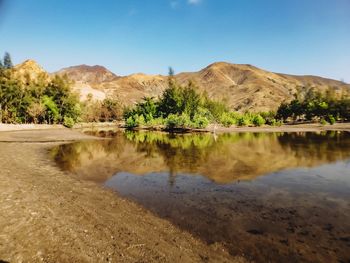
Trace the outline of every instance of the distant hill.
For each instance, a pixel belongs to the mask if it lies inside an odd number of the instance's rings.
[[[32,79],[37,79],[40,77],[44,79],[48,79],[49,75],[38,63],[33,60],[27,60],[22,63],[17,65],[13,68],[13,72],[15,76],[19,79],[25,82],[27,78]]]
[[[61,75],[66,74],[70,79],[76,81],[74,82],[78,82],[87,83],[91,85],[95,84],[98,85],[105,82],[110,82],[115,80],[119,77],[113,73],[105,68],[105,67],[97,65],[93,66],[83,65],[77,65],[79,66],[74,66],[62,69],[58,72]]]
[[[343,93],[350,94],[350,85],[339,81],[315,76],[298,76],[269,72],[251,65],[233,64],[222,62],[212,64],[197,72],[186,72],[175,75],[176,80],[182,85],[192,80],[198,87],[198,92],[205,92],[212,98],[224,101],[233,109],[240,111],[265,111],[277,109],[281,102],[293,100],[293,95],[298,91],[306,92],[308,89],[313,88],[323,91],[330,88],[337,94],[341,95]],[[159,97],[167,86],[167,76],[157,75],[134,74],[127,76],[118,76],[102,66],[95,66],[81,65],[65,68],[52,74],[66,75],[74,82],[73,86],[75,90],[80,91],[82,100],[86,99],[87,96],[90,92],[96,100],[102,100],[109,96],[118,96],[124,105],[130,105],[139,101],[145,96]],[[17,72],[24,68],[30,72],[36,72],[43,71],[41,67],[31,60],[16,66]]]

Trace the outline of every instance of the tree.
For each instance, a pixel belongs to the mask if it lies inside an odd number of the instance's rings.
[[[190,82],[187,87],[185,87],[182,91],[182,112],[184,112],[189,115],[191,120],[193,120],[194,115],[196,114],[200,105],[200,96],[195,90],[193,82]]]
[[[3,65],[5,69],[8,69],[13,68],[13,65],[10,54],[7,52],[6,51],[4,57],[3,61]]]
[[[43,117],[43,116],[45,112],[45,106],[40,102],[35,102],[31,104],[30,104],[29,108],[28,106],[27,113],[28,113],[30,117],[32,117],[34,123],[37,124],[39,122],[39,118]]]
[[[104,100],[102,104],[102,113],[104,116],[105,121],[116,120],[121,118],[122,114],[122,106],[118,98],[116,97],[109,97]]]
[[[52,124],[57,123],[60,118],[59,111],[59,110],[57,106],[52,97],[44,96],[42,102],[46,109],[46,117],[49,124]]]
[[[285,122],[290,116],[291,118],[292,113],[290,107],[290,105],[286,103],[282,103],[279,107],[277,111],[277,117],[278,119],[282,119]]]
[[[169,67],[168,70],[168,76],[170,77],[174,77],[175,73],[174,69],[171,67]]]
[[[159,104],[159,108],[160,112],[163,117],[166,117],[171,114],[180,114],[181,112],[182,104],[182,100],[181,87],[180,87],[176,84],[178,83],[172,82],[169,87],[163,93]]]

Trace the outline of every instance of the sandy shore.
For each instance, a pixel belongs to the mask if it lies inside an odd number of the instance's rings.
[[[331,131],[350,131],[350,123],[337,123],[333,125],[323,125],[316,123],[306,124],[284,125],[280,126],[244,127],[238,127],[234,126],[230,127],[224,127],[219,125],[215,125],[211,124],[205,129],[194,129],[191,131],[214,132],[220,133],[241,132],[308,132]],[[31,124],[22,124],[18,125],[14,124],[0,124],[0,132],[21,131],[27,131],[31,134],[31,131],[40,130],[46,130],[50,131],[61,130],[69,130],[61,125],[53,125]],[[121,122],[108,122],[106,123],[80,123],[75,125],[73,130],[100,129],[104,130],[113,129],[123,129],[122,126],[123,126]],[[55,140],[63,140],[66,138],[58,137]],[[151,130],[151,128],[145,127],[145,130]],[[57,136],[61,136],[64,135],[58,133]],[[82,137],[77,136],[77,140]],[[66,132],[64,136],[69,135]],[[140,130],[143,130],[141,127]]]
[[[114,193],[95,184],[75,179],[58,169],[49,155],[50,148],[62,141],[91,138],[67,129],[53,130],[6,132],[0,132],[0,140],[5,142],[0,142],[0,208],[1,212],[0,223],[0,261],[11,262],[237,262],[243,262],[243,259],[233,258],[226,253],[220,244],[207,245],[171,224],[167,221],[159,218],[138,205],[119,197]]]
[[[86,135],[77,131],[66,128],[60,128],[56,129],[52,128],[46,129],[23,130],[9,131],[4,131],[0,132],[0,142],[20,142],[37,143],[42,142],[40,143],[47,142],[65,142],[81,140],[97,140],[102,139],[92,136]]]
[[[323,125],[315,123],[313,124],[307,124],[285,125],[273,127],[274,126],[251,127],[237,127],[233,126],[228,128],[220,126],[211,125],[207,128],[205,130],[210,132],[214,131],[218,133],[241,132],[309,132],[332,131],[350,131],[350,123],[339,123],[332,125]]]
[[[10,131],[29,130],[38,130],[57,129],[64,129],[64,126],[62,125],[54,125],[36,124],[6,124],[0,123],[0,132],[5,131]]]

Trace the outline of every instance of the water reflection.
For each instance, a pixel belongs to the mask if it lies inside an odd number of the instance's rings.
[[[116,173],[122,171],[142,175],[153,172],[168,171],[172,182],[177,173],[200,174],[218,183],[228,183],[239,180],[251,180],[259,176],[284,169],[298,167],[311,167],[350,158],[350,136],[346,133],[333,132],[319,133],[240,133],[219,135],[216,139],[211,133],[176,135],[152,132],[128,132],[124,133],[102,132],[103,136],[114,136],[111,140],[101,141],[79,142],[56,147],[52,153],[60,167],[75,174],[80,177],[98,182],[103,182]]]
[[[99,136],[111,137],[111,140],[78,142],[55,147],[52,151],[53,157],[61,168],[80,178],[98,182],[139,203],[156,214],[168,220],[210,244],[219,243],[226,247],[232,255],[241,255],[255,262],[350,262],[350,134],[341,132],[309,133],[225,134],[215,137],[211,134],[195,134],[177,135],[149,132],[136,132],[117,133],[111,132],[99,132]]]

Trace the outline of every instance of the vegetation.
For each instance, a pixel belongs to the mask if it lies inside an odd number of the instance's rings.
[[[179,85],[175,80],[173,76],[173,70],[170,68],[169,75],[168,87],[163,93],[161,97],[157,100],[152,97],[147,97],[133,108],[127,108],[124,112],[124,117],[127,128],[133,128],[141,126],[163,126],[169,130],[177,129],[194,128],[200,129],[205,128],[211,123],[219,123],[227,127],[235,124],[242,126],[252,125],[261,126],[267,122],[260,114],[239,114],[235,112],[230,112],[225,103],[213,100],[205,93],[199,93],[198,88],[192,81],[185,85]]]
[[[145,97],[142,102],[138,103],[134,108],[127,108],[124,112],[124,117],[127,128],[133,128],[144,125],[149,126],[164,126],[168,129],[185,128],[206,128],[210,122],[215,119],[214,115],[218,116],[221,106],[224,112],[228,109],[220,105],[222,104],[211,100],[207,96],[198,93],[198,89],[192,81],[185,86],[178,85],[173,77],[173,70],[169,69],[169,86],[158,100],[152,97]]]
[[[21,124],[25,123],[46,124],[62,124],[68,127],[72,127],[76,122],[83,121],[89,122],[94,121],[111,121],[122,117],[122,108],[117,99],[109,98],[101,102],[92,101],[92,98],[86,102],[82,103],[79,100],[79,96],[71,91],[71,84],[67,77],[55,76],[50,78],[45,73],[39,74],[38,78],[32,79],[29,74],[25,75],[23,81],[23,78],[16,76],[12,61],[9,53],[5,53],[3,60],[0,58],[0,123],[8,123]]]
[[[339,121],[350,121],[350,97],[336,95],[333,89],[323,93],[309,89],[304,94],[300,92],[295,95],[295,99],[288,103],[282,103],[276,112],[242,113],[230,111],[225,102],[213,100],[205,92],[201,94],[194,81],[182,86],[175,81],[173,69],[169,69],[168,87],[159,98],[146,97],[132,108],[124,108],[117,97],[110,97],[102,101],[93,100],[92,94],[85,102],[80,102],[78,95],[71,91],[71,84],[67,77],[54,76],[49,78],[44,72],[34,79],[28,74],[23,77],[16,76],[11,57],[8,53],[5,53],[4,58],[0,60],[0,123],[31,123],[62,124],[68,127],[73,127],[76,122],[95,122],[112,121],[124,119],[126,127],[130,129],[142,126],[155,128],[160,127],[168,130],[193,128],[198,129],[206,128],[210,124],[218,124],[228,127],[233,125],[240,126],[260,126],[265,125],[278,126],[286,122],[313,122],[317,121],[323,124],[333,124]]]
[[[350,98],[343,96],[339,98],[330,90],[324,93],[319,92],[311,89],[303,96],[296,94],[295,99],[288,103],[282,103],[277,112],[277,118],[285,122],[289,120],[296,122],[297,121],[318,121],[323,124],[327,124],[328,123],[333,124],[337,121],[350,121]]]
[[[12,69],[13,65],[10,56],[7,52],[4,57],[0,71],[0,122],[5,123],[45,123],[49,124],[60,123],[64,123],[68,118],[74,122],[78,121],[81,111],[78,96],[70,91],[69,82],[66,78],[62,77],[56,76],[49,80],[43,76],[39,76],[37,80],[33,80],[27,75],[24,81],[15,77]]]
[[[350,117],[350,100],[345,98],[337,99],[336,96],[329,91],[324,94],[309,89],[304,96],[295,95],[296,99],[288,103],[282,103],[277,112],[245,113],[231,112],[224,102],[220,102],[210,99],[206,93],[202,94],[198,92],[198,89],[194,83],[190,82],[186,85],[182,86],[177,83],[173,77],[174,71],[170,68],[169,75],[168,87],[163,93],[161,97],[157,100],[152,97],[147,97],[133,108],[129,108],[124,111],[124,117],[127,128],[133,128],[141,126],[163,126],[169,130],[191,128],[205,128],[211,123],[217,123],[227,127],[234,125],[239,126],[261,126],[266,125],[275,126],[279,126],[288,121],[318,121],[324,124],[327,123],[333,124],[337,121],[348,121]]]
[[[120,102],[118,98],[107,98],[103,101],[99,101],[93,100],[92,96],[90,93],[86,101],[81,103],[82,111],[81,117],[81,121],[86,122],[108,122],[121,119],[123,115],[123,107]]]

